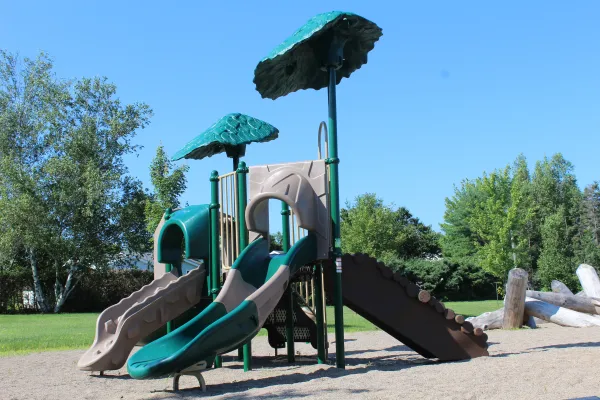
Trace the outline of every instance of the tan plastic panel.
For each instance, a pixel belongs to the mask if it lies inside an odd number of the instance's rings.
[[[292,209],[298,221],[298,226],[315,233],[318,239],[318,259],[327,259],[329,251],[329,241],[330,219],[327,206],[328,202],[328,187],[326,166],[324,160],[309,161],[249,167],[250,200],[246,210],[246,221],[249,231],[258,233],[267,238],[269,231],[268,208],[268,199],[278,199],[287,203]]]
[[[131,351],[137,342],[198,303],[201,298],[201,293],[206,274],[204,264],[179,278],[170,273],[166,273],[148,285],[143,287],[118,303],[106,309],[98,318],[96,328],[96,334],[92,347],[79,359],[78,366],[79,370],[96,371],[115,370],[121,368],[126,361]]]

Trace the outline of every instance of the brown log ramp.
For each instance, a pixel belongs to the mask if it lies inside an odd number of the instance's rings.
[[[342,261],[343,269],[342,277],[344,305],[351,309],[378,327],[414,350],[426,358],[436,358],[442,361],[453,361],[474,358],[488,355],[486,334],[475,335],[471,325],[464,327],[454,319],[445,318],[449,310],[437,308],[428,303],[422,303],[417,297],[407,294],[414,284],[408,285],[406,278],[394,273],[382,263],[378,263],[375,259],[363,254],[343,255]],[[325,287],[330,299],[333,294],[335,268],[330,266],[325,268]]]

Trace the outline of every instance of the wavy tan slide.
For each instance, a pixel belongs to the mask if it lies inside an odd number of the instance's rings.
[[[201,299],[201,293],[206,274],[205,268],[203,264],[180,278],[171,273],[166,273],[160,277],[101,313],[97,321],[95,338],[91,347],[81,358],[78,363],[78,369],[88,371],[100,371],[120,369],[125,363],[131,351],[137,342],[198,303]]]

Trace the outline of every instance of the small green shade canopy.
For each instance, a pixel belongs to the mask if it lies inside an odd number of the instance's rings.
[[[263,98],[275,99],[301,89],[321,89],[328,85],[329,76],[326,66],[331,45],[333,38],[347,40],[344,46],[343,53],[344,61],[342,66],[337,72],[337,80],[336,84],[367,62],[367,53],[374,48],[374,44],[382,35],[382,29],[372,22],[353,13],[337,11],[333,11],[315,16],[277,47],[256,66],[254,81],[257,90]]]
[[[273,126],[266,122],[240,113],[232,113],[223,117],[208,129],[188,143],[171,158],[175,161],[182,159],[200,159],[224,152],[231,158],[244,156],[245,149],[245,145],[255,142],[265,142],[273,140],[278,137],[279,130]]]

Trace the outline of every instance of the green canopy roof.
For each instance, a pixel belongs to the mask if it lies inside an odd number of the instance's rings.
[[[188,143],[172,157],[173,160],[188,159],[200,159],[224,152],[230,157],[239,157],[244,155],[244,151],[245,145],[255,142],[265,142],[273,140],[278,137],[279,130],[273,126],[266,122],[240,113],[233,113],[225,116],[218,121],[205,131]]]
[[[339,11],[332,11],[315,16],[277,47],[266,57],[260,61],[255,70],[254,82],[257,90],[263,98],[275,99],[301,89],[320,89],[328,85],[328,73],[325,67],[330,45],[334,37],[347,39],[343,52],[344,58],[343,66],[337,72],[337,84],[343,77],[348,77],[357,69],[367,62],[367,53],[374,48],[374,44],[382,35],[382,29],[372,22],[362,17],[352,13]]]

